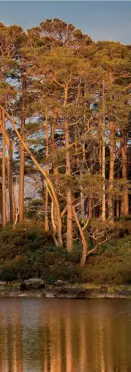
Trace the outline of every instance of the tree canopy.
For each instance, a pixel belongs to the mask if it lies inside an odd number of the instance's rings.
[[[10,221],[15,228],[16,223],[29,219],[43,220],[43,229],[52,235],[55,245],[60,246],[64,245],[70,253],[75,243],[81,241],[83,248],[81,264],[84,265],[89,254],[97,249],[100,243],[113,236],[115,223],[122,218],[128,218],[131,206],[130,186],[131,174],[131,155],[130,146],[131,136],[131,47],[118,42],[100,41],[96,43],[87,35],[73,26],[58,19],[42,21],[39,26],[25,31],[19,26],[7,26],[0,23],[0,84],[1,162],[2,187],[1,192],[1,214],[3,227]],[[31,191],[36,190],[33,200],[28,195],[24,196],[25,187],[30,179]],[[93,243],[93,249],[89,250],[89,238]]]

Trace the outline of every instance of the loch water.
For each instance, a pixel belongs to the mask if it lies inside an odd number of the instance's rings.
[[[84,300],[32,298],[0,298],[0,372],[131,372],[131,300],[117,299],[96,299]]]

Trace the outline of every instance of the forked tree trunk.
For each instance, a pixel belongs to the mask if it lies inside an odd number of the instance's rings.
[[[122,168],[122,177],[125,184],[123,187],[122,193],[121,208],[121,215],[125,217],[128,216],[129,212],[129,202],[128,187],[128,183],[127,185],[128,179],[128,170],[127,166],[128,162],[127,157],[127,138],[126,134],[123,133],[122,141],[121,146],[121,150]]]

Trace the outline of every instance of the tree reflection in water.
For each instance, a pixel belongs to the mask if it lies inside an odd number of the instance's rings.
[[[71,300],[35,299],[20,298],[16,299],[0,299],[0,371],[4,372],[131,372],[131,301],[123,300]]]

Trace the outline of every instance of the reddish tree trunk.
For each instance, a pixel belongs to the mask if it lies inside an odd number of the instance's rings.
[[[128,165],[127,158],[127,138],[126,134],[123,133],[122,141],[121,146],[121,150],[122,168],[122,176],[123,180],[125,183],[124,187],[123,185],[123,190],[121,204],[121,215],[127,217],[129,213],[129,203],[128,186],[127,182],[128,180],[128,174],[127,163]]]
[[[114,123],[112,122],[110,122],[110,156],[109,173],[109,186],[108,203],[108,219],[113,222],[114,220],[114,207],[113,194],[113,190],[114,172],[114,164],[115,160],[114,153],[114,135],[115,137]]]

